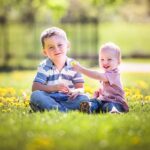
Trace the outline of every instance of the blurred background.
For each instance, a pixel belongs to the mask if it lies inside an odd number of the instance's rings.
[[[41,49],[40,36],[41,32],[46,28],[53,26],[57,26],[65,30],[71,43],[71,49],[69,52],[69,56],[84,62],[90,66],[98,66],[98,50],[101,44],[110,41],[114,42],[119,45],[122,50],[123,61],[131,61],[150,62],[150,0],[85,0],[87,1],[79,0],[0,0],[0,71],[5,71],[17,69],[21,70],[28,69],[36,69],[37,65],[43,57]]]

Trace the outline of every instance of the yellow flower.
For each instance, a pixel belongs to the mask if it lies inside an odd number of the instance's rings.
[[[140,144],[141,140],[139,136],[134,136],[133,138],[132,136],[131,142],[133,145],[137,145]]]
[[[71,61],[70,65],[71,63],[71,66],[73,66],[77,64],[77,61],[73,60],[75,61]]]
[[[26,150],[53,150],[55,145],[54,144],[53,140],[51,138],[45,137],[38,137],[34,138],[26,147]]]
[[[150,100],[150,95],[147,95],[147,97],[146,95],[144,99],[146,100]]]
[[[3,105],[2,101],[1,103],[0,101],[0,107],[4,106]]]
[[[137,80],[137,87],[144,89],[148,89],[149,85],[144,81],[143,80],[139,80],[138,82]]]

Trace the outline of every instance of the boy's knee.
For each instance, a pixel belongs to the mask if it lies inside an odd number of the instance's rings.
[[[81,101],[89,101],[89,100],[88,96],[84,95],[79,95],[77,98]]]
[[[38,100],[40,95],[41,95],[41,91],[39,90],[35,90],[37,91],[33,91],[31,95],[30,100],[32,102],[34,102]]]

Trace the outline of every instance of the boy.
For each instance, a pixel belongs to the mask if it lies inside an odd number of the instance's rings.
[[[125,100],[123,88],[120,79],[120,74],[118,69],[119,63],[120,65],[121,57],[120,48],[116,45],[113,43],[107,43],[101,46],[99,53],[99,62],[100,68],[105,72],[101,73],[96,71],[90,70],[84,67],[77,63],[72,63],[74,69],[81,73],[85,74],[87,76],[100,81],[101,83],[101,88],[97,91],[95,92],[94,99],[93,99],[89,102],[82,102],[80,105],[80,109],[83,113],[84,112],[90,113],[99,111],[106,112],[115,113],[128,112],[129,110],[128,106]]]
[[[43,31],[41,35],[41,41],[43,49],[43,54],[48,58],[43,61],[40,64],[32,86],[32,91],[33,91],[31,95],[30,105],[34,112],[35,111],[41,111],[55,109],[65,112],[69,110],[74,110],[79,109],[79,106],[81,102],[89,100],[88,99],[87,95],[82,94],[83,90],[83,85],[84,81],[80,73],[78,73],[74,70],[73,69],[71,65],[70,65],[73,60],[73,59],[67,57],[67,52],[70,47],[66,34],[62,29],[56,27],[52,27]]]

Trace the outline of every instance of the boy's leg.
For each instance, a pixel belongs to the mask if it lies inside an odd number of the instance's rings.
[[[69,97],[68,95],[63,93],[57,92],[53,93],[50,93],[49,96],[55,100],[57,102],[63,101],[67,101]]]
[[[65,106],[62,106],[52,98],[49,96],[49,94],[43,91],[36,90],[38,91],[34,91],[31,95],[30,101],[30,105],[34,112],[35,111],[41,111],[54,109],[58,109],[60,111],[67,111],[67,108],[63,107]]]
[[[125,112],[124,108],[123,107],[120,103],[110,102],[104,102],[103,100],[102,105],[102,112],[106,112],[104,113],[108,112],[113,113],[118,113]]]
[[[81,102],[80,107],[80,111],[86,113],[99,113],[100,111],[100,101],[99,103],[97,99],[92,99],[88,102]]]
[[[78,95],[76,98],[71,100],[69,99],[66,101],[61,101],[60,103],[69,109],[74,110],[79,110],[80,106],[80,103],[83,102],[89,101],[89,100],[88,96],[84,95]]]
[[[81,102],[80,104],[80,108],[79,109],[81,112],[90,114],[91,112],[91,102],[89,101],[90,102],[84,101],[86,102]]]

